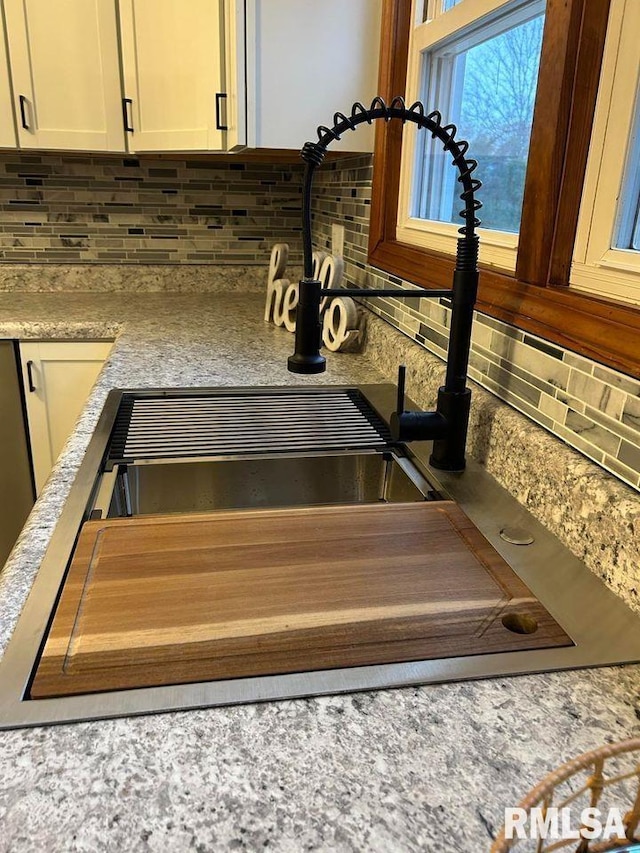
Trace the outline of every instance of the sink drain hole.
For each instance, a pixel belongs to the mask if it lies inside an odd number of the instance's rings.
[[[504,627],[513,633],[522,634],[530,634],[535,633],[538,629],[538,623],[535,618],[528,614],[511,613],[504,616],[501,621]]]

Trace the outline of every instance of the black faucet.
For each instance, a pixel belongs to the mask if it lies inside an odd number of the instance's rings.
[[[384,296],[424,298],[449,297],[452,309],[445,384],[439,389],[436,410],[432,412],[408,412],[404,410],[405,367],[399,369],[397,410],[392,415],[390,424],[393,438],[398,441],[434,440],[430,464],[440,470],[461,471],[465,466],[465,447],[470,408],[471,391],[466,385],[472,323],[478,283],[478,239],[476,229],[480,222],[475,213],[482,205],[474,196],[482,183],[473,176],[478,161],[466,158],[469,142],[454,139],[457,128],[454,124],[443,125],[441,115],[437,110],[425,115],[424,105],[418,101],[407,108],[402,97],[395,97],[388,106],[381,97],[376,97],[368,110],[360,103],[354,104],[349,117],[339,112],[334,115],[332,128],[318,127],[318,141],[305,143],[301,155],[306,164],[303,187],[303,232],[304,276],[300,282],[294,354],[288,358],[288,370],[302,374],[313,374],[325,371],[326,359],[320,354],[321,332],[320,303],[324,296]],[[311,191],[314,171],[323,161],[327,146],[348,130],[352,130],[365,121],[369,124],[375,119],[410,121],[427,130],[441,141],[459,172],[458,180],[464,187],[460,195],[465,207],[460,213],[465,224],[459,229],[456,263],[451,290],[361,289],[323,289],[321,282],[313,277],[311,222]]]

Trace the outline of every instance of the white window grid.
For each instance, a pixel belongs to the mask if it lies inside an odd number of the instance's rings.
[[[640,252],[637,248],[640,244],[640,225],[638,221],[638,205],[640,193],[640,153],[638,107],[640,83],[640,2],[636,0],[612,0],[601,75],[570,279],[571,287],[594,295],[640,305]],[[629,248],[619,248],[617,244],[625,241]]]

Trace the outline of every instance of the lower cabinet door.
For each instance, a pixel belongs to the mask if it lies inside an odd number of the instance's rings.
[[[48,477],[82,410],[111,347],[111,342],[20,342],[20,351],[36,489],[38,495]]]

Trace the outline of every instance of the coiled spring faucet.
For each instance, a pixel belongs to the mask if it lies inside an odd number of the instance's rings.
[[[445,383],[438,391],[436,411],[404,411],[404,367],[399,369],[397,409],[391,417],[392,436],[396,441],[434,440],[430,464],[440,470],[461,471],[465,466],[465,449],[470,407],[471,391],[466,386],[473,314],[478,284],[478,239],[476,228],[481,223],[475,214],[482,204],[474,197],[482,182],[473,176],[478,161],[466,158],[468,141],[455,139],[456,125],[444,125],[439,111],[427,113],[419,100],[407,108],[402,97],[395,97],[388,106],[381,97],[376,97],[368,110],[360,103],[354,104],[349,117],[339,112],[335,114],[332,128],[321,126],[317,129],[318,141],[305,143],[301,155],[306,164],[303,187],[303,232],[304,276],[300,282],[294,354],[288,358],[288,370],[302,374],[313,374],[325,371],[326,359],[320,354],[321,332],[320,304],[323,296],[384,296],[430,298],[446,297],[451,299],[451,318]],[[354,130],[364,122],[370,124],[376,119],[409,121],[427,130],[442,143],[459,172],[458,179],[463,189],[459,196],[465,205],[460,214],[464,223],[459,232],[452,288],[447,290],[367,289],[324,290],[321,282],[313,277],[311,221],[311,193],[314,171],[323,161],[328,145],[348,130]]]

